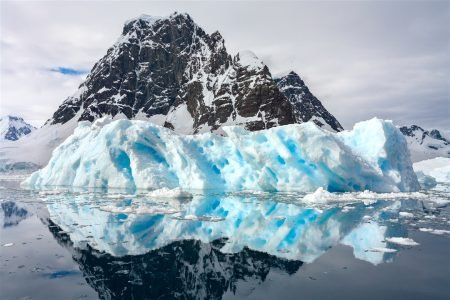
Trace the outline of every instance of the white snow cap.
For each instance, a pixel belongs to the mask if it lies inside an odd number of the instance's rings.
[[[238,61],[242,66],[246,66],[253,69],[259,69],[264,67],[264,65],[263,61],[256,56],[252,51],[246,50],[244,51],[240,51],[237,55]]]
[[[125,24],[128,24],[137,20],[141,20],[146,22],[150,24],[152,24],[160,20],[170,19],[175,17],[179,15],[182,15],[186,17],[189,15],[186,13],[181,13],[175,12],[168,16],[156,16],[144,14],[142,14],[137,17],[132,18],[125,21]]]
[[[148,23],[155,23],[156,21],[169,18],[168,16],[164,17],[160,16],[153,16],[145,14],[142,14],[137,17],[132,18],[125,21],[125,24],[128,24],[138,20],[142,20]]]

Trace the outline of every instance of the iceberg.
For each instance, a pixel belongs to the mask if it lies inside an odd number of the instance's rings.
[[[400,131],[389,121],[373,119],[355,124],[352,131],[332,133],[318,127],[311,122],[281,126],[252,133],[238,126],[224,127],[225,136],[209,133],[194,135],[179,135],[168,129],[144,121],[134,120],[115,120],[103,118],[92,123],[81,122],[72,135],[54,151],[47,166],[31,175],[23,184],[32,188],[55,186],[83,187],[108,189],[119,188],[133,191],[140,189],[180,188],[184,190],[253,191],[294,191],[311,192],[321,187],[330,192],[372,191],[377,192],[408,192],[420,189],[409,155],[406,142]]]

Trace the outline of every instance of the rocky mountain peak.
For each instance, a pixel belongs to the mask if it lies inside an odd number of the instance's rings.
[[[188,14],[175,13],[167,17],[155,17],[143,15],[127,21],[118,40],[94,66],[86,80],[75,94],[64,101],[49,122],[50,124],[65,123],[73,118],[92,121],[104,115],[115,116],[119,114],[128,118],[144,118],[182,133],[190,134],[217,130],[223,125],[241,125],[250,130],[258,130],[276,126],[306,121],[316,114],[316,109],[321,109],[320,117],[315,122],[323,125],[331,121],[330,127],[336,130],[342,128],[333,117],[325,116],[327,112],[318,100],[308,107],[309,111],[305,117],[296,117],[304,106],[298,106],[291,96],[300,91],[290,93],[284,88],[284,81],[274,81],[268,67],[251,51],[243,51],[232,57],[227,51],[223,37],[218,31],[208,34],[194,22]],[[291,76],[297,87],[302,87],[302,93],[310,92],[295,72]]]
[[[304,89],[305,91],[309,91],[303,80],[301,78],[296,72],[292,71],[291,70],[288,74],[278,79],[278,86],[282,88],[283,89]]]
[[[126,35],[134,31],[141,29],[148,29],[154,27],[157,29],[161,26],[171,24],[175,24],[182,27],[182,24],[189,24],[192,28],[195,24],[192,18],[186,13],[181,13],[175,12],[169,16],[163,17],[154,16],[145,14],[142,14],[137,17],[127,20],[124,24],[122,35]]]
[[[286,75],[276,79],[277,86],[280,90],[288,99],[293,107],[295,118],[297,123],[312,121],[321,127],[327,127],[334,131],[342,131],[343,127],[342,126],[333,115],[328,112],[323,105],[311,92],[299,75],[293,71],[291,71]]]

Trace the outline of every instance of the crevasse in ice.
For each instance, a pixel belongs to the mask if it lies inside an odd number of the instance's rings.
[[[321,186],[331,192],[369,190],[378,192],[416,191],[420,188],[413,170],[404,137],[391,122],[374,118],[368,121],[357,123],[352,130],[335,134],[319,128],[312,123],[294,124],[253,132],[234,126],[224,128],[226,137],[209,133],[194,135],[179,135],[168,129],[143,121],[120,120],[112,121],[104,118],[92,123],[82,122],[70,137],[54,151],[51,159],[46,167],[34,173],[23,184],[36,188],[46,186],[70,186],[136,189],[176,188],[191,189],[211,189],[225,191],[255,190],[270,191],[314,191]]]

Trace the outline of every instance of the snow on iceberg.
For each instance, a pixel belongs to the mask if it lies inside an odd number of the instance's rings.
[[[235,126],[225,127],[225,137],[209,133],[194,135],[179,135],[168,129],[143,121],[119,120],[113,121],[104,118],[92,123],[82,122],[70,137],[54,151],[51,159],[46,167],[34,173],[23,184],[35,188],[47,186],[70,186],[136,189],[180,188],[185,189],[211,189],[225,191],[256,190],[263,191],[313,191],[320,187],[332,192],[357,191],[369,190],[379,192],[415,191],[420,187],[412,167],[405,139],[399,130],[390,122],[375,118],[355,125],[353,130],[335,134],[321,129],[312,123],[294,124],[253,132]]]

